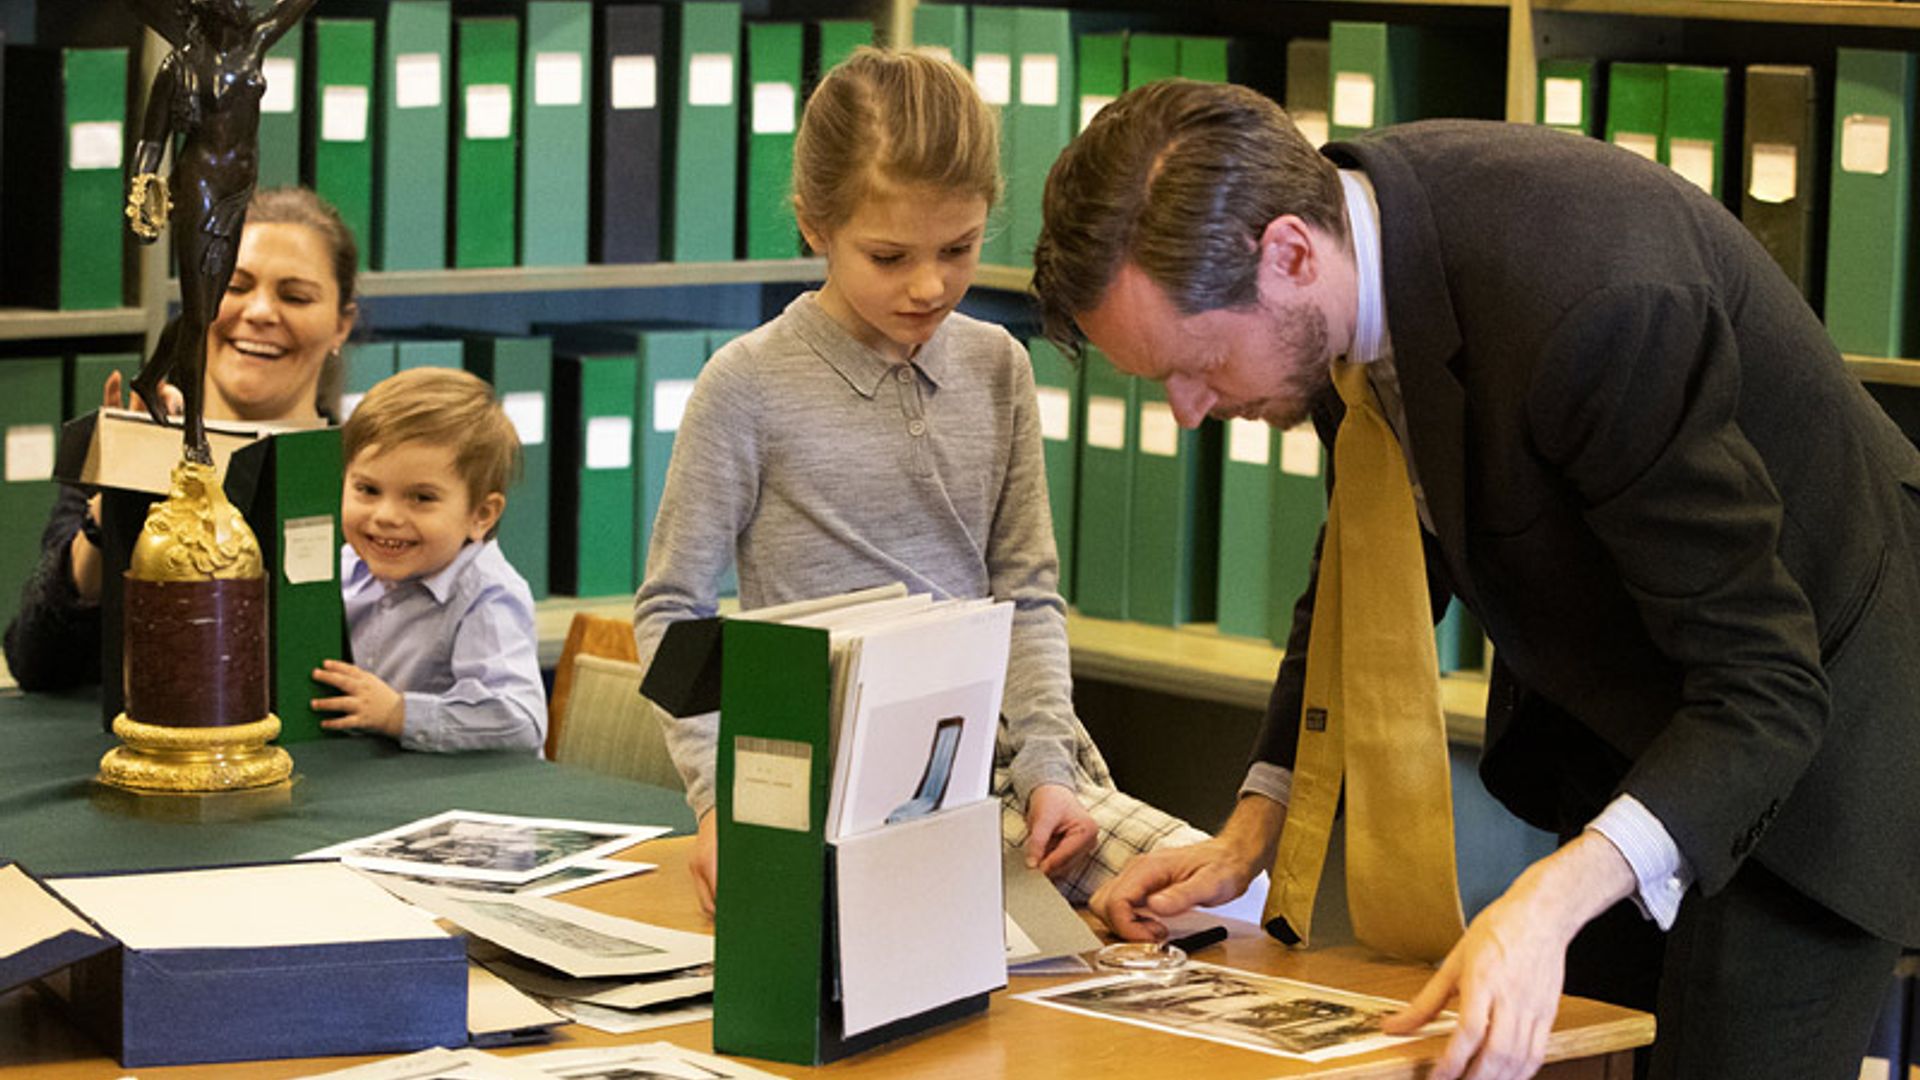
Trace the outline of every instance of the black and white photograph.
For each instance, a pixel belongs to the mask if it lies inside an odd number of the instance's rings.
[[[713,962],[713,936],[677,930],[597,912],[558,900],[482,894],[454,887],[424,885],[396,879],[384,884],[390,892],[502,950],[538,962],[574,978],[605,978],[628,977],[679,970]]]
[[[1454,1026],[1451,1012],[1410,1038],[1382,1034],[1379,1021],[1402,1008],[1402,1002],[1211,965],[1193,964],[1169,978],[1128,975],[1098,979],[1017,995],[1020,1000],[1308,1061],[1318,1061],[1376,1050],[1407,1041],[1446,1033]]]
[[[459,810],[451,810],[394,829],[309,852],[302,858],[336,858],[355,867],[433,878],[523,884],[577,864],[601,859],[634,844],[666,833],[666,827],[526,817]]]
[[[546,1076],[567,1080],[778,1080],[772,1075],[744,1064],[662,1042],[627,1047],[554,1051],[517,1058],[516,1063],[537,1069]]]
[[[562,867],[550,873],[523,883],[465,880],[455,882],[422,874],[393,874],[381,871],[369,871],[375,880],[396,879],[427,885],[449,887],[471,892],[532,897],[547,897],[658,868],[653,863],[612,860],[595,860]]]

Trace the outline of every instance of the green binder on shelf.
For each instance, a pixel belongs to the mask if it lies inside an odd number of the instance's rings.
[[[670,258],[677,262],[729,261],[735,258],[739,102],[737,93],[741,23],[741,4],[714,0],[690,0],[669,7],[669,37],[678,55],[672,148],[672,184],[666,196],[671,209],[668,230]]]
[[[1047,339],[1036,337],[1027,342],[1036,384],[1037,413],[1042,441],[1049,507],[1059,566],[1059,593],[1069,603],[1074,603],[1076,518],[1080,441],[1081,366],[1072,363]]]
[[[375,149],[379,186],[376,228],[372,238],[373,265],[383,270],[438,269],[446,267],[450,112],[448,106],[452,45],[451,15],[448,0],[393,0],[387,6],[381,53],[381,125]]]
[[[1912,296],[1916,262],[1913,208],[1913,165],[1914,103],[1920,80],[1914,52],[1842,48],[1837,50],[1828,225],[1828,253],[1824,316],[1830,333],[1841,352],[1878,357],[1898,357],[1920,351],[1920,333],[1913,324],[1920,321]]]
[[[1183,429],[1177,422],[1162,385],[1149,380],[1138,380],[1132,494],[1128,524],[1127,619],[1167,627],[1214,618],[1218,547],[1218,424],[1206,421],[1197,429]]]
[[[1000,156],[1003,175],[1011,171],[1014,162],[1013,113],[1015,86],[1015,9],[977,5],[972,7],[969,35],[972,50],[971,69],[976,87],[986,105],[997,110],[1000,122]],[[1010,199],[1003,197],[992,210],[981,246],[980,263],[988,265],[1011,265],[1015,262]]]
[[[348,419],[361,400],[377,383],[398,371],[396,345],[393,340],[348,342],[341,348],[342,378],[342,389],[339,419],[342,424]]]
[[[795,134],[802,104],[803,30],[801,23],[749,23],[746,28],[746,59],[750,92],[742,221],[747,259],[791,259],[801,254],[801,241],[790,198]]]
[[[968,6],[963,4],[933,3],[920,3],[913,7],[912,38],[915,48],[931,50],[964,68],[971,68],[971,57]]]
[[[633,515],[628,532],[634,582],[644,580],[652,526],[663,492],[675,437],[699,371],[711,353],[712,331],[705,328],[641,324],[592,323],[584,324],[535,324],[536,332],[551,333],[557,350],[589,355],[620,355],[635,363],[635,391],[629,405],[632,422]]]
[[[1661,144],[1664,164],[1719,200],[1724,194],[1728,70],[1724,68],[1673,64],[1667,69],[1665,122]]]
[[[1236,52],[1233,38],[1202,36],[1183,36],[1179,43],[1179,68],[1181,77],[1203,82],[1226,83],[1235,81]]]
[[[4,243],[0,245],[7,302],[63,310],[116,308],[124,304],[124,197],[128,139],[126,128],[128,51],[124,48],[52,48],[18,46],[6,48],[7,149],[4,158]]]
[[[830,71],[850,56],[858,46],[874,44],[874,27],[871,21],[864,19],[826,19],[811,24],[813,41],[810,85],[814,85]]]
[[[522,108],[522,167],[519,252],[522,265],[583,265],[587,262],[592,128],[589,91],[593,37],[593,8],[587,0],[544,0],[526,5]]]
[[[465,336],[465,362],[468,369],[491,383],[518,435],[522,454],[522,474],[509,493],[497,536],[502,552],[528,582],[536,601],[549,596],[551,496],[553,453],[549,435],[553,380],[551,339],[543,336],[472,334]]]
[[[1088,348],[1083,364],[1080,473],[1078,481],[1076,522],[1088,523],[1090,527],[1076,530],[1075,573],[1075,605],[1085,615],[1112,619],[1126,618],[1128,609],[1129,541],[1134,489],[1132,439],[1136,425],[1138,380],[1115,369],[1099,351]]]
[[[1004,114],[1010,119],[1012,156],[1003,163],[1010,249],[1008,253],[1014,265],[1029,266],[1042,226],[1042,203],[1046,178],[1054,162],[1077,130],[1078,109],[1075,92],[1073,33],[1070,13],[1063,9],[1022,7],[1012,9],[1015,49],[1016,104]]]
[[[1742,127],[1744,179],[1741,191],[1740,218],[1798,288],[1810,300],[1820,295],[1818,271],[1824,268],[1816,254],[1822,237],[1817,223],[1823,177],[1819,168],[1819,88],[1813,68],[1795,65],[1749,65],[1745,73],[1745,121]]]
[[[1576,134],[1595,136],[1599,134],[1596,90],[1600,79],[1600,62],[1587,58],[1553,58],[1538,62],[1538,87],[1535,122],[1541,125]]]
[[[1463,671],[1479,671],[1484,667],[1483,648],[1485,638],[1483,630],[1475,617],[1456,599],[1451,599],[1443,616],[1435,627],[1438,669],[1442,675]]]
[[[40,540],[59,489],[53,478],[53,466],[63,414],[63,365],[59,357],[22,358],[0,361],[0,432],[4,437],[4,469],[0,471],[0,622],[12,622],[23,588],[39,562]]]
[[[372,237],[374,164],[372,115],[375,60],[375,25],[372,19],[324,18],[312,20],[310,108],[314,117],[308,146],[312,187],[335,206],[355,237]],[[367,267],[370,243],[360,248],[361,268]]]
[[[144,357],[135,352],[74,353],[67,369],[64,393],[64,419],[72,419],[101,407],[103,389],[108,376],[115,371],[121,373],[123,400],[127,400],[132,377],[141,369]]]
[[[462,368],[464,364],[464,344],[459,338],[409,335],[396,337],[394,341],[396,372],[425,367]]]
[[[228,465],[224,488],[254,529],[268,576],[268,590],[272,707],[282,724],[278,742],[289,744],[322,738],[321,720],[332,715],[312,709],[311,699],[334,691],[310,677],[326,659],[349,658],[339,567],[343,536],[340,515],[343,468],[340,432],[336,427],[273,434],[236,450]]]
[[[1326,512],[1326,496],[1324,474],[1325,452],[1311,423],[1304,423],[1277,433],[1277,468],[1273,474],[1270,562],[1268,576],[1270,622],[1269,641],[1284,648],[1290,629],[1294,607],[1309,585],[1312,559]]]
[[[1613,62],[1608,65],[1607,80],[1606,140],[1650,160],[1661,161],[1662,135],[1666,128],[1667,95],[1666,91],[1667,67],[1661,64],[1633,62]]]
[[[455,156],[452,204],[452,266],[459,268],[512,266],[515,262],[518,162],[519,22],[509,17],[461,17],[456,22],[456,67]]]
[[[1179,77],[1179,38],[1173,35],[1149,33],[1129,33],[1127,37],[1127,85],[1130,89],[1163,79]]]
[[[1284,107],[1303,135],[1317,148],[1329,140],[1331,103],[1330,42],[1322,38],[1293,38],[1286,44],[1285,98]]]
[[[1500,118],[1504,109],[1504,41],[1472,31],[1388,23],[1335,20],[1329,27],[1330,105],[1330,137],[1338,141],[1377,127],[1434,117]]]
[[[261,100],[258,133],[259,170],[257,184],[260,189],[296,185],[301,182],[302,66],[304,35],[299,26],[279,39],[262,60],[262,73],[267,85]]]
[[[578,355],[556,346],[553,364],[554,445],[549,585],[553,593],[582,597],[629,595],[634,588],[633,559],[636,488],[634,411],[639,382],[639,360],[634,354]]]
[[[1079,34],[1076,70],[1077,90],[1076,131],[1083,131],[1097,113],[1120,96],[1126,88],[1125,77],[1126,38],[1124,32],[1100,32]]]
[[[1273,561],[1274,503],[1280,432],[1258,419],[1234,418],[1225,422],[1224,451],[1221,458],[1216,619],[1220,632],[1268,640],[1273,631],[1270,568]]]

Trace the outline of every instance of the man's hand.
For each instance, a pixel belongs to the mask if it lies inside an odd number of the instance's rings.
[[[404,727],[405,698],[375,675],[346,662],[326,659],[322,667],[311,672],[314,679],[341,691],[341,696],[311,699],[312,709],[343,714],[320,722],[323,728],[333,730],[357,729],[375,732],[399,739]]]
[[[1388,1034],[1409,1034],[1431,1020],[1449,1000],[1457,998],[1458,1026],[1428,1080],[1515,1080],[1533,1075],[1542,1066],[1563,983],[1566,948],[1581,926],[1635,888],[1634,872],[1605,837],[1589,831],[1525,871],[1506,892],[1477,916],[1436,973],[1404,1009],[1382,1022]]]
[[[1242,797],[1226,825],[1215,838],[1191,846],[1159,849],[1134,856],[1119,874],[1096,891],[1088,905],[1117,936],[1131,940],[1163,940],[1168,932],[1163,920],[1198,906],[1224,903],[1241,895],[1259,872],[1269,864],[1285,816],[1285,807],[1262,796]]]
[[[703,912],[710,917],[714,916],[717,879],[717,815],[715,809],[710,809],[699,817],[694,850],[688,866]]]
[[[1073,790],[1063,784],[1045,783],[1034,787],[1028,797],[1026,818],[1028,837],[1025,846],[1026,863],[1052,878],[1057,876],[1091,850],[1097,839],[1098,826],[1084,808]]]

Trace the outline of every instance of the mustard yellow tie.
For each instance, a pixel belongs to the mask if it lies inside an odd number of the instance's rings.
[[[1375,401],[1363,366],[1335,360],[1332,377],[1348,411],[1335,439],[1333,490],[1321,555],[1292,789],[1264,916],[1270,932],[1287,943],[1307,942],[1316,894],[1344,778],[1348,904],[1356,937],[1364,944],[1397,957],[1431,962],[1442,959],[1464,931],[1456,874],[1446,735],[1419,527],[1403,451]]]

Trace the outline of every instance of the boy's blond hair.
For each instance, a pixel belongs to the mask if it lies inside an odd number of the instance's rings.
[[[490,385],[474,374],[460,369],[425,367],[400,372],[379,382],[356,407],[342,430],[343,459],[349,466],[368,445],[386,449],[413,442],[454,448],[455,470],[468,485],[470,500],[476,505],[495,492],[503,494],[520,477],[521,447],[517,433]]]
[[[796,138],[792,182],[796,211],[810,227],[830,231],[844,224],[878,184],[921,186],[981,197],[992,207],[1000,192],[998,118],[983,101],[966,71],[952,62],[930,54],[861,46],[823,78],[808,99]]]

